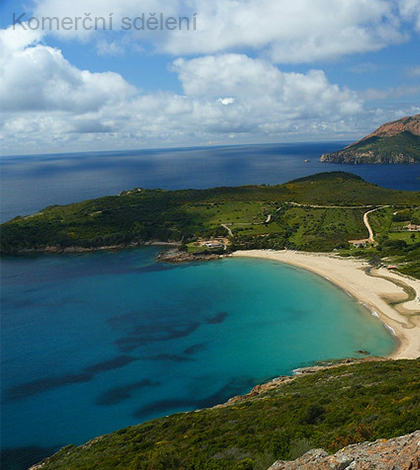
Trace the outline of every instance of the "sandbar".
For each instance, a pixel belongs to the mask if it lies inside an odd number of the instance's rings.
[[[232,257],[246,257],[272,260],[302,268],[322,276],[344,290],[367,308],[383,322],[391,333],[395,335],[398,340],[396,348],[388,358],[394,359],[414,359],[420,357],[420,280],[391,271],[384,267],[372,269],[367,261],[354,258],[345,258],[332,254],[299,252],[288,250],[279,251],[269,250],[250,250],[233,252]]]

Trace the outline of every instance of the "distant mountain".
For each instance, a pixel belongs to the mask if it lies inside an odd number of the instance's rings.
[[[397,163],[420,163],[420,114],[403,118],[399,120],[387,123],[380,127],[371,134],[337,152],[322,155],[319,161],[329,163],[368,164]]]

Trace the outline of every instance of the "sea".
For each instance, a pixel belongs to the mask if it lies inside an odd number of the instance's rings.
[[[165,415],[216,405],[235,395],[246,393],[255,385],[319,361],[362,355],[356,351],[368,351],[373,355],[388,355],[396,345],[395,339],[378,319],[346,293],[321,277],[297,268],[270,261],[237,258],[178,265],[156,263],[156,257],[162,248],[148,247],[121,251],[70,255],[40,255],[24,257],[2,257],[1,264],[1,461],[3,470],[23,470],[65,445],[80,444],[99,435]],[[381,186],[399,190],[420,190],[420,165],[335,165],[318,163],[320,154],[340,149],[345,143],[275,144],[1,157],[1,221],[36,212],[49,205],[68,203],[119,192],[133,187],[176,189],[267,183],[276,184],[323,171],[349,171]]]

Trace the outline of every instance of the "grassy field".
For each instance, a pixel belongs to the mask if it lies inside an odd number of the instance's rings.
[[[67,446],[45,463],[42,470],[86,470],[90,469],[113,470],[266,470],[276,459],[295,459],[311,448],[318,447],[334,452],[351,443],[393,437],[409,433],[420,428],[420,360],[372,362],[323,370],[313,374],[306,375],[255,396],[239,400],[225,407],[172,415],[100,437],[81,447]]]
[[[71,247],[90,249],[111,246],[126,246],[154,241],[171,242],[187,245],[192,252],[207,251],[198,248],[197,243],[202,240],[229,236],[229,248],[233,250],[257,248],[290,249],[328,252],[334,250],[348,252],[353,250],[347,241],[368,238],[368,232],[363,223],[363,214],[368,210],[380,208],[368,216],[379,247],[355,250],[354,254],[393,259],[400,263],[404,272],[418,275],[420,261],[415,259],[420,250],[420,238],[404,232],[404,225],[420,221],[420,193],[388,190],[366,182],[357,176],[341,172],[333,172],[315,175],[278,186],[259,185],[234,188],[214,188],[206,190],[185,190],[175,191],[153,190],[133,190],[124,192],[117,196],[110,196],[64,206],[51,206],[34,215],[16,218],[1,226],[1,254],[12,254],[55,247],[59,250]]]

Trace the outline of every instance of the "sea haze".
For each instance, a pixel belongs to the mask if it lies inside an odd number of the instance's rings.
[[[338,150],[344,146],[345,142],[326,143],[250,145],[109,152],[3,157],[0,162],[1,178],[1,220],[6,221],[16,216],[34,213],[49,205],[70,203],[101,196],[115,194],[134,187],[171,189],[204,188],[219,186],[235,186],[247,184],[278,184],[319,172],[341,170],[358,174],[368,181],[391,189],[408,190],[420,190],[420,165],[340,165],[320,163],[319,158],[321,154]],[[308,158],[310,162],[304,163]]]
[[[318,360],[356,356],[358,350],[368,350],[371,354],[388,355],[396,344],[381,323],[346,294],[322,278],[311,273],[270,261],[246,259],[230,259],[174,266],[155,263],[156,248],[145,248],[115,253],[99,253],[73,256],[50,255],[2,260],[2,359],[2,469],[25,468],[56,449],[69,443],[80,444],[94,437],[122,427],[176,412],[211,406],[248,391],[256,384]]]

